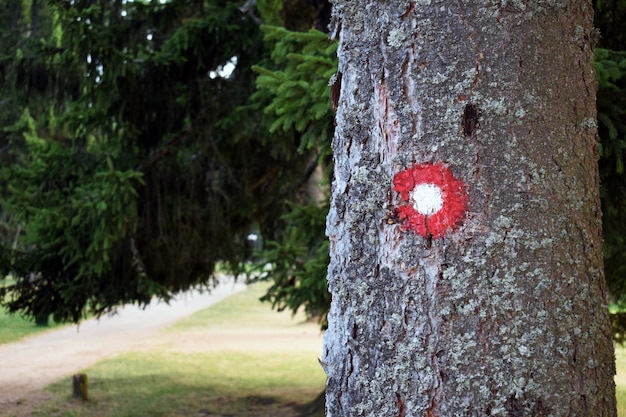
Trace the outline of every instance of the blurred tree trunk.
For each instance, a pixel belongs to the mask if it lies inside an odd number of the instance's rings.
[[[615,416],[613,353],[603,273],[596,142],[595,81],[591,35],[593,13],[590,1],[521,2],[466,1],[458,2],[412,1],[360,2],[336,0],[334,6],[335,35],[339,37],[339,75],[333,90],[339,93],[334,148],[335,172],[327,230],[331,242],[329,276],[332,304],[322,361],[328,374],[326,404],[328,416]]]

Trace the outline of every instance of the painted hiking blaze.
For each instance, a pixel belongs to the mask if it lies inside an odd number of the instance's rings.
[[[436,238],[441,236],[459,224],[466,210],[467,196],[464,184],[453,176],[450,170],[444,164],[423,164],[413,166],[396,174],[393,180],[394,188],[408,204],[398,207],[394,213],[403,221],[403,228],[419,234],[424,237],[431,235]]]

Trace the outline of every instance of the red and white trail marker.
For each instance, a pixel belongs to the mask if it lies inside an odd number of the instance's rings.
[[[403,227],[425,237],[431,236],[435,238],[440,237],[460,224],[466,211],[467,199],[466,186],[452,174],[448,167],[443,164],[419,164],[406,169],[396,174],[393,180],[394,190],[400,193],[402,199],[408,203],[397,208],[396,213],[397,217],[404,220]]]

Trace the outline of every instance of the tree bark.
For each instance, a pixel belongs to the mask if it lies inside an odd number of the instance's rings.
[[[333,299],[322,359],[328,375],[326,398],[327,416],[615,416],[614,362],[601,251],[601,218],[598,189],[591,1],[579,1],[473,1],[397,0],[375,1],[334,0],[335,35],[339,37],[336,131],[333,143],[335,171],[327,229],[332,251],[328,279]],[[443,182],[425,181],[440,194],[408,193],[401,177],[434,166]],[[449,197],[458,199],[458,215],[435,225],[433,218],[449,204]]]

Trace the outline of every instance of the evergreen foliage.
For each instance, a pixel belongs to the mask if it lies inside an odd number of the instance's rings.
[[[288,309],[295,313],[302,307],[309,318],[316,317],[323,330],[327,327],[327,316],[330,305],[330,294],[327,287],[326,275],[329,262],[329,248],[328,241],[325,237],[325,223],[328,205],[320,206],[314,202],[306,205],[294,205],[291,211],[281,217],[287,226],[285,232],[275,240],[269,241],[265,249],[259,255],[259,264],[266,266],[258,275],[258,280],[270,280],[272,284],[261,300],[270,302],[279,312]]]
[[[599,48],[596,52],[596,70],[598,77],[599,88],[597,98],[598,115],[600,142],[600,157],[601,192],[603,215],[605,270],[608,284],[613,300],[626,305],[626,176],[624,172],[624,161],[626,146],[626,52],[617,52]]]
[[[287,132],[293,129],[301,134],[299,154],[309,149],[319,149],[323,158],[331,155],[330,141],[334,116],[329,104],[328,81],[337,70],[336,43],[330,42],[327,34],[313,29],[308,32],[293,32],[281,27],[262,26],[266,41],[273,45],[271,56],[274,70],[256,64],[251,68],[260,74],[256,80],[258,92],[252,96],[252,100],[266,98],[264,93],[269,92],[272,96],[271,102],[264,110],[266,114],[271,114],[274,120],[269,127],[270,134],[280,130]]]
[[[626,4],[619,0],[596,0],[595,5],[595,26],[599,28],[601,35],[595,57],[596,69],[598,80],[597,102],[600,155],[599,166],[601,182],[601,191],[603,222],[605,273],[612,301],[626,308],[626,176],[624,172],[624,164],[626,144],[626,27],[623,23],[626,16]]]
[[[296,131],[300,136],[299,154],[314,151],[317,155],[317,161],[327,177],[331,171],[329,161],[334,115],[330,106],[328,81],[337,70],[336,43],[331,43],[325,33],[315,30],[307,32],[293,32],[281,27],[262,26],[266,41],[272,47],[271,60],[252,67],[259,75],[256,82],[258,90],[253,96],[253,100],[262,100],[269,103],[265,108],[265,113],[271,115],[273,121],[270,126],[270,133]],[[272,279],[272,284],[263,300],[270,301],[279,311],[288,308],[295,312],[302,306],[308,316],[317,316],[322,327],[326,327],[326,317],[330,304],[330,300],[325,277],[329,260],[328,251],[328,242],[325,236],[325,218],[328,211],[328,189],[320,184],[314,184],[324,196],[321,202],[313,195],[302,201],[294,201],[290,209],[281,219],[284,223],[283,232],[268,242],[265,250],[258,254],[260,265],[272,265],[259,274],[257,279]]]
[[[0,241],[0,272],[14,274],[17,283],[0,291],[10,296],[8,308],[34,317],[53,313],[57,321],[79,320],[88,308],[98,314],[125,302],[146,303],[155,295],[167,299],[173,292],[211,283],[216,262],[226,261],[235,272],[253,253],[246,235],[258,231],[267,244],[254,258],[257,265],[272,265],[258,277],[273,282],[264,298],[279,309],[303,310],[318,317],[323,327],[330,302],[325,280],[329,246],[324,234],[325,216],[328,210],[327,184],[312,184],[312,173],[321,169],[327,179],[331,176],[330,145],[334,125],[327,83],[336,69],[336,44],[329,42],[326,34],[309,27],[324,27],[328,19],[328,2],[312,0],[302,9],[298,0],[257,0],[255,10],[242,10],[243,1],[203,0],[158,2],[5,0],[0,11],[0,113]],[[600,165],[607,279],[614,301],[626,301],[626,190],[623,159],[626,146],[624,8],[619,0],[597,1],[596,25],[603,31],[595,61],[599,80],[598,113],[601,154]],[[216,73],[235,56],[237,60],[234,72],[226,79]],[[257,14],[269,25],[259,27]]]
[[[2,20],[15,30],[5,35],[7,44],[14,42],[1,58],[0,102],[11,102],[0,110],[3,131],[0,145],[3,167],[0,177],[3,214],[1,273],[14,275],[17,283],[0,288],[0,297],[8,295],[8,308],[34,317],[52,313],[57,321],[78,321],[88,309],[98,314],[127,302],[147,303],[154,294],[166,299],[174,292],[198,285],[210,285],[216,262],[226,260],[234,271],[252,252],[246,237],[252,227],[260,227],[261,235],[272,238],[281,224],[278,217],[303,184],[310,157],[296,152],[300,146],[292,131],[269,134],[267,118],[246,104],[255,84],[250,66],[264,57],[263,36],[251,15],[242,12],[236,3],[223,0],[144,2],[50,0],[43,2],[7,0]],[[237,66],[229,78],[220,77],[216,71],[236,56]]]

